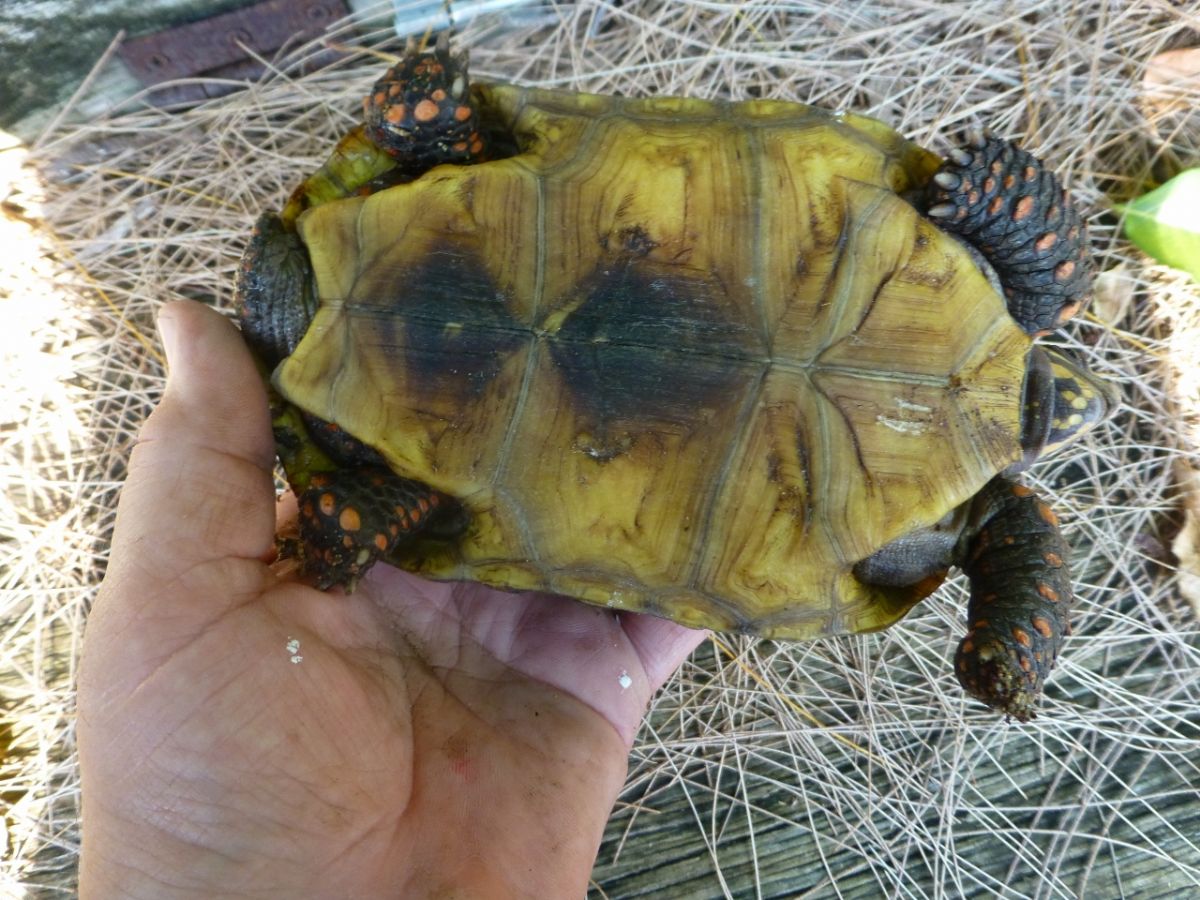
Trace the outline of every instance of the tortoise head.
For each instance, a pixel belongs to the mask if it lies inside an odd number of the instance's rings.
[[[1009,471],[1021,471],[1040,458],[1054,453],[1086,433],[1109,416],[1119,403],[1119,395],[1114,386],[1094,374],[1079,360],[1064,350],[1035,346],[1031,348],[1024,388],[1021,443],[1024,456]]]

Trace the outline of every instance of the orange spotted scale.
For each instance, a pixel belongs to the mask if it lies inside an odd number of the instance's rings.
[[[480,137],[476,111],[467,98],[467,73],[465,60],[459,63],[447,54],[444,61],[414,62],[420,58],[409,54],[386,71],[363,102],[365,134],[378,145],[387,147],[390,154],[404,166],[416,170],[447,162],[463,164],[480,161],[484,147]]]

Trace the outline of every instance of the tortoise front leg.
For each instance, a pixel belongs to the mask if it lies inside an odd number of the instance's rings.
[[[326,162],[294,190],[280,218],[289,229],[304,209],[372,189],[372,182],[385,175],[398,181],[412,180],[440,163],[469,164],[484,159],[486,147],[478,128],[478,115],[470,97],[467,53],[451,54],[445,34],[441,35],[433,51],[418,51],[411,42],[402,59],[383,74],[363,101],[364,124],[348,133],[337,145]]]
[[[403,543],[445,521],[454,504],[444,495],[415,480],[400,477],[384,466],[367,469],[339,469],[315,474],[309,481],[309,487],[298,496],[300,536],[298,551],[304,573],[321,590],[340,584],[349,592],[376,561],[390,557]]]
[[[965,551],[960,564],[970,580],[969,629],[957,651],[955,665],[960,683],[969,694],[1022,722],[1033,718],[1039,696],[1070,627],[1069,616],[1073,595],[1067,560],[1068,551],[1053,511],[1031,489],[1000,476],[988,483],[974,501],[963,541]]]
[[[393,473],[381,455],[332,424],[302,413],[275,394],[272,398],[272,423],[279,457],[299,507],[299,540],[282,541],[281,555],[299,557],[303,574],[321,590],[340,584],[350,593],[359,579],[380,559],[389,559],[400,546],[424,533],[446,538],[458,534],[467,522],[455,500],[423,483]]]
[[[1091,292],[1094,269],[1089,254],[1088,237],[1080,213],[1054,173],[1037,158],[1009,141],[979,134],[952,152],[927,187],[927,213],[939,226],[962,237],[977,249],[995,270],[1002,285],[1011,315],[1027,333],[1040,336],[1060,327],[1081,309]]]

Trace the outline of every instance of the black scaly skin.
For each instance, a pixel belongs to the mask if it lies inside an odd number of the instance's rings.
[[[1065,544],[1052,511],[1027,488],[998,476],[974,500],[963,567],[970,580],[969,629],[956,654],[956,671],[963,688],[984,703],[1023,722],[1032,717],[1043,687],[1070,627],[1068,616],[1073,597]],[[927,214],[946,230],[960,236],[979,251],[995,271],[1005,295],[1010,315],[1029,335],[1040,336],[1063,326],[1089,299],[1094,275],[1086,230],[1079,212],[1055,175],[1035,157],[1008,141],[980,134],[952,153],[926,187]]]
[[[307,488],[297,494],[300,513],[300,544],[297,550],[305,572],[321,590],[338,584],[352,590],[356,582],[377,560],[389,558],[399,545],[418,535],[433,531],[447,537],[457,534],[465,524],[458,502],[421,482],[397,475],[389,468],[383,456],[336,425],[309,414],[302,414],[303,428],[310,440],[326,454],[336,467],[311,475]]]
[[[1022,722],[1033,718],[1040,694],[1070,628],[1069,613],[1074,598],[1068,564],[1068,549],[1053,512],[1031,489],[999,476],[988,483],[974,502],[963,567],[970,580],[969,630],[959,646],[954,666],[963,689],[989,706]]]
[[[306,432],[314,443],[332,459],[342,466],[367,469],[387,466],[386,460],[379,452],[358,440],[334,423],[323,420],[314,415],[302,412],[301,416]]]
[[[333,424],[302,412],[270,390],[273,429],[277,452],[299,506],[299,537],[279,540],[279,556],[299,558],[303,575],[322,590],[339,584],[349,592],[378,559],[388,559],[402,544],[422,534],[447,539],[459,535],[468,522],[461,506],[452,497],[392,471],[379,453]]]
[[[1011,315],[1028,334],[1041,335],[1056,330],[1082,308],[1090,294],[1094,275],[1086,230],[1078,210],[1054,174],[1036,158],[1011,142],[988,136],[980,136],[952,152],[927,187],[927,213],[941,228],[959,235],[976,247],[993,267],[1003,287]]]

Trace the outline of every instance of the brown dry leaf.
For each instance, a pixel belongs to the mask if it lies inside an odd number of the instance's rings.
[[[1159,361],[1166,402],[1164,411],[1182,451],[1173,463],[1174,479],[1180,490],[1184,520],[1183,526],[1172,542],[1172,551],[1178,561],[1178,591],[1191,606],[1196,615],[1200,617],[1200,456],[1196,453],[1200,445],[1200,304],[1194,283],[1181,275],[1167,276],[1155,283],[1160,298],[1155,315],[1166,336]]]
[[[1122,262],[1097,276],[1094,285],[1093,297],[1090,308],[1094,317],[1106,325],[1115,326],[1125,317],[1132,303],[1136,282],[1126,263]]]
[[[1166,51],[1153,57],[1147,66],[1143,79],[1144,95],[1148,101],[1169,103],[1174,107],[1183,106],[1189,93],[1194,97],[1196,92],[1200,90],[1200,46]]]
[[[1185,518],[1183,527],[1172,543],[1172,550],[1178,560],[1180,593],[1190,603],[1197,616],[1200,616],[1200,471],[1180,465],[1179,470],[1179,480],[1184,490],[1183,497]]]
[[[1200,107],[1200,47],[1169,50],[1154,56],[1147,65],[1143,78],[1143,110],[1150,123],[1162,134],[1167,135],[1177,130],[1180,124],[1175,117],[1188,118]]]

